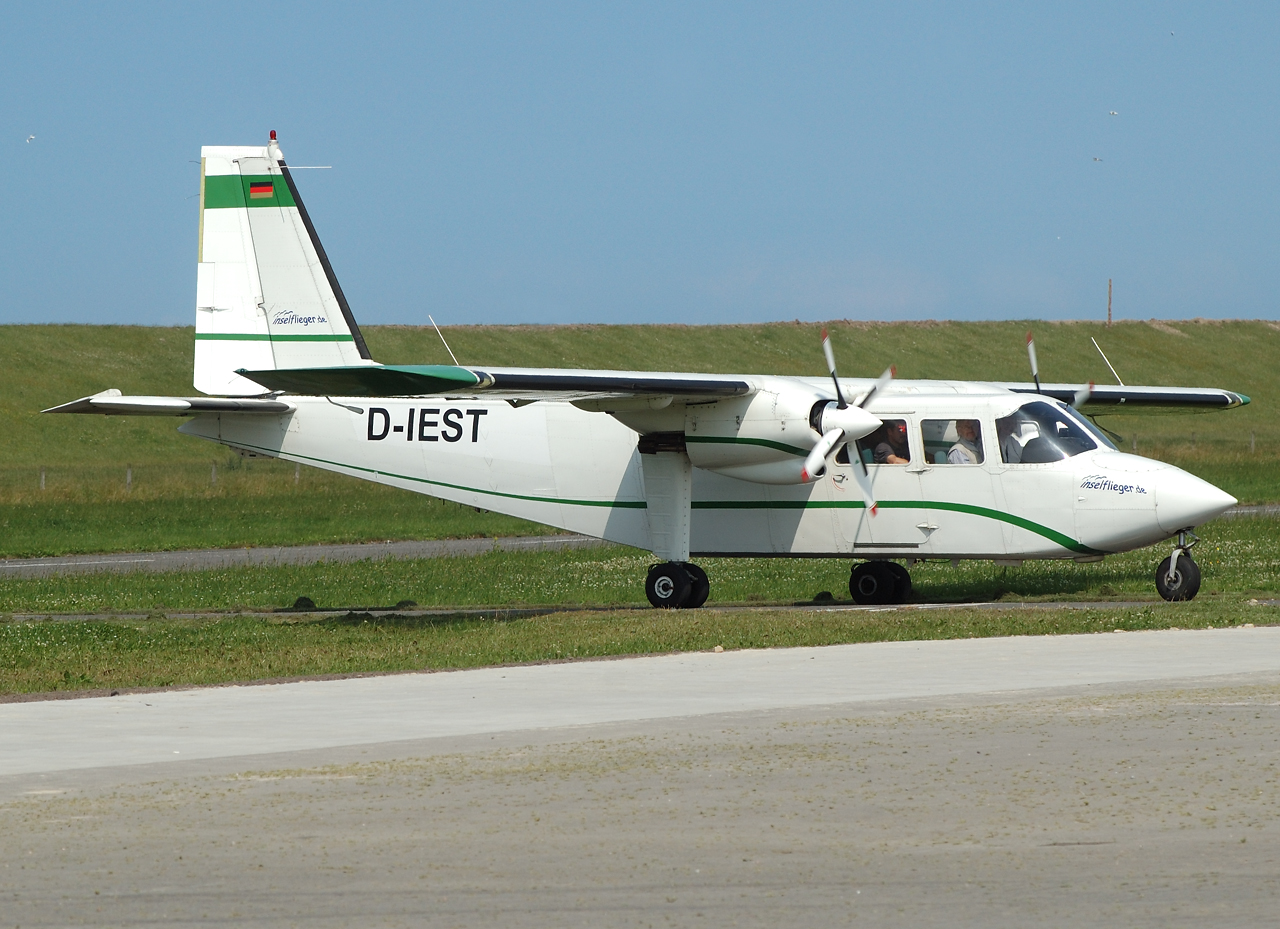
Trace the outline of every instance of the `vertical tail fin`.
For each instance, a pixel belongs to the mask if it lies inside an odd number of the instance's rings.
[[[200,227],[195,348],[195,388],[208,394],[249,395],[262,393],[262,387],[236,374],[236,370],[346,366],[372,363],[362,336],[313,227],[273,135],[269,145],[257,147],[203,147],[201,153]]]

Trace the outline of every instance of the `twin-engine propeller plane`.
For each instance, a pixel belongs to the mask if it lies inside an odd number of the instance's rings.
[[[1199,588],[1192,529],[1237,502],[1211,484],[1168,464],[1121,452],[1077,406],[1099,411],[1148,407],[1230,408],[1249,402],[1243,395],[1215,389],[1028,384],[838,377],[831,345],[823,336],[829,378],[433,365],[382,365],[372,359],[272,132],[268,146],[202,148],[195,349],[195,397],[124,396],[112,389],[45,412],[183,416],[179,431],[227,445],[245,454],[278,457],[652,551],[658,561],[647,574],[646,594],[654,607],[697,608],[709,597],[709,578],[691,557],[834,557],[854,560],[849,591],[859,604],[905,601],[912,583],[903,561],[984,559],[1011,566],[1029,559],[1101,560],[1107,555],[1177,539],[1156,573],[1156,587],[1167,600],[1191,599]]]

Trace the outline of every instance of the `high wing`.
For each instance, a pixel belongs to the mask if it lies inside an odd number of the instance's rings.
[[[1243,394],[1216,388],[1190,388],[1143,386],[1093,386],[1089,387],[1088,397],[1082,405],[1085,410],[1096,413],[1121,411],[1128,408],[1150,410],[1154,408],[1200,410],[1229,409],[1249,404],[1250,398]],[[995,386],[1017,393],[1045,395],[1069,404],[1087,385],[1075,384],[1043,384],[991,382]],[[1090,410],[1095,407],[1104,409]]]
[[[371,397],[403,397],[441,395],[461,397],[480,396],[514,400],[560,399],[576,401],[613,399],[670,397],[696,401],[748,395],[754,389],[745,381],[722,376],[676,373],[520,368],[476,368],[429,365],[374,365],[353,367],[257,370],[240,370],[236,373],[270,390],[316,396]]]
[[[125,396],[115,388],[47,409],[42,413],[86,413],[108,415],[184,416],[200,413],[254,413],[278,415],[296,410],[295,404],[276,399],[191,397],[187,398],[152,396]]]

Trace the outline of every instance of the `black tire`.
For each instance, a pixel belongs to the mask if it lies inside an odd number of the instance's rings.
[[[648,573],[645,586],[647,598],[654,607],[664,609],[673,609],[681,607],[688,601],[692,585],[692,578],[683,565],[672,562],[652,566]]]
[[[852,570],[849,585],[851,596],[856,603],[864,605],[882,605],[896,602],[897,584],[895,576],[884,561],[871,561],[858,564]]]
[[[691,589],[687,601],[682,604],[682,608],[693,609],[701,607],[706,601],[709,595],[709,579],[702,568],[692,563],[687,563],[683,566],[691,579]]]
[[[1165,558],[1157,568],[1155,578],[1157,590],[1165,601],[1189,601],[1195,597],[1201,585],[1201,573],[1198,565],[1185,553],[1179,555],[1176,571],[1172,583],[1167,578],[1172,556]]]
[[[909,571],[902,565],[896,562],[884,562],[886,567],[894,577],[896,585],[894,603],[903,603],[907,602],[912,592],[912,583]]]

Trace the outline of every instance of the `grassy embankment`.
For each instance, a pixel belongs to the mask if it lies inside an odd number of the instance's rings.
[[[5,326],[0,331],[0,427],[6,440],[0,462],[0,556],[203,547],[543,533],[541,526],[305,468],[296,484],[293,465],[269,461],[244,462],[224,448],[175,434],[176,419],[139,417],[39,416],[37,410],[112,386],[132,394],[190,394],[192,332],[190,328],[54,326]],[[1088,339],[1097,336],[1128,383],[1220,386],[1250,394],[1253,405],[1223,414],[1104,417],[1102,424],[1124,436],[1126,448],[1136,434],[1139,452],[1184,466],[1248,502],[1280,501],[1280,407],[1280,367],[1264,362],[1280,352],[1280,327],[1266,322],[1131,323],[1106,328],[1091,324],[1034,324],[1045,379],[1112,381]],[[821,375],[818,324],[778,324],[710,327],[646,326],[452,327],[445,334],[464,363]],[[900,376],[1026,380],[1025,323],[831,324],[842,369],[850,375],[875,373],[895,362]],[[447,361],[433,331],[401,327],[369,327],[365,334],[375,357],[388,363]],[[125,490],[125,467],[132,466],[132,490]]]

